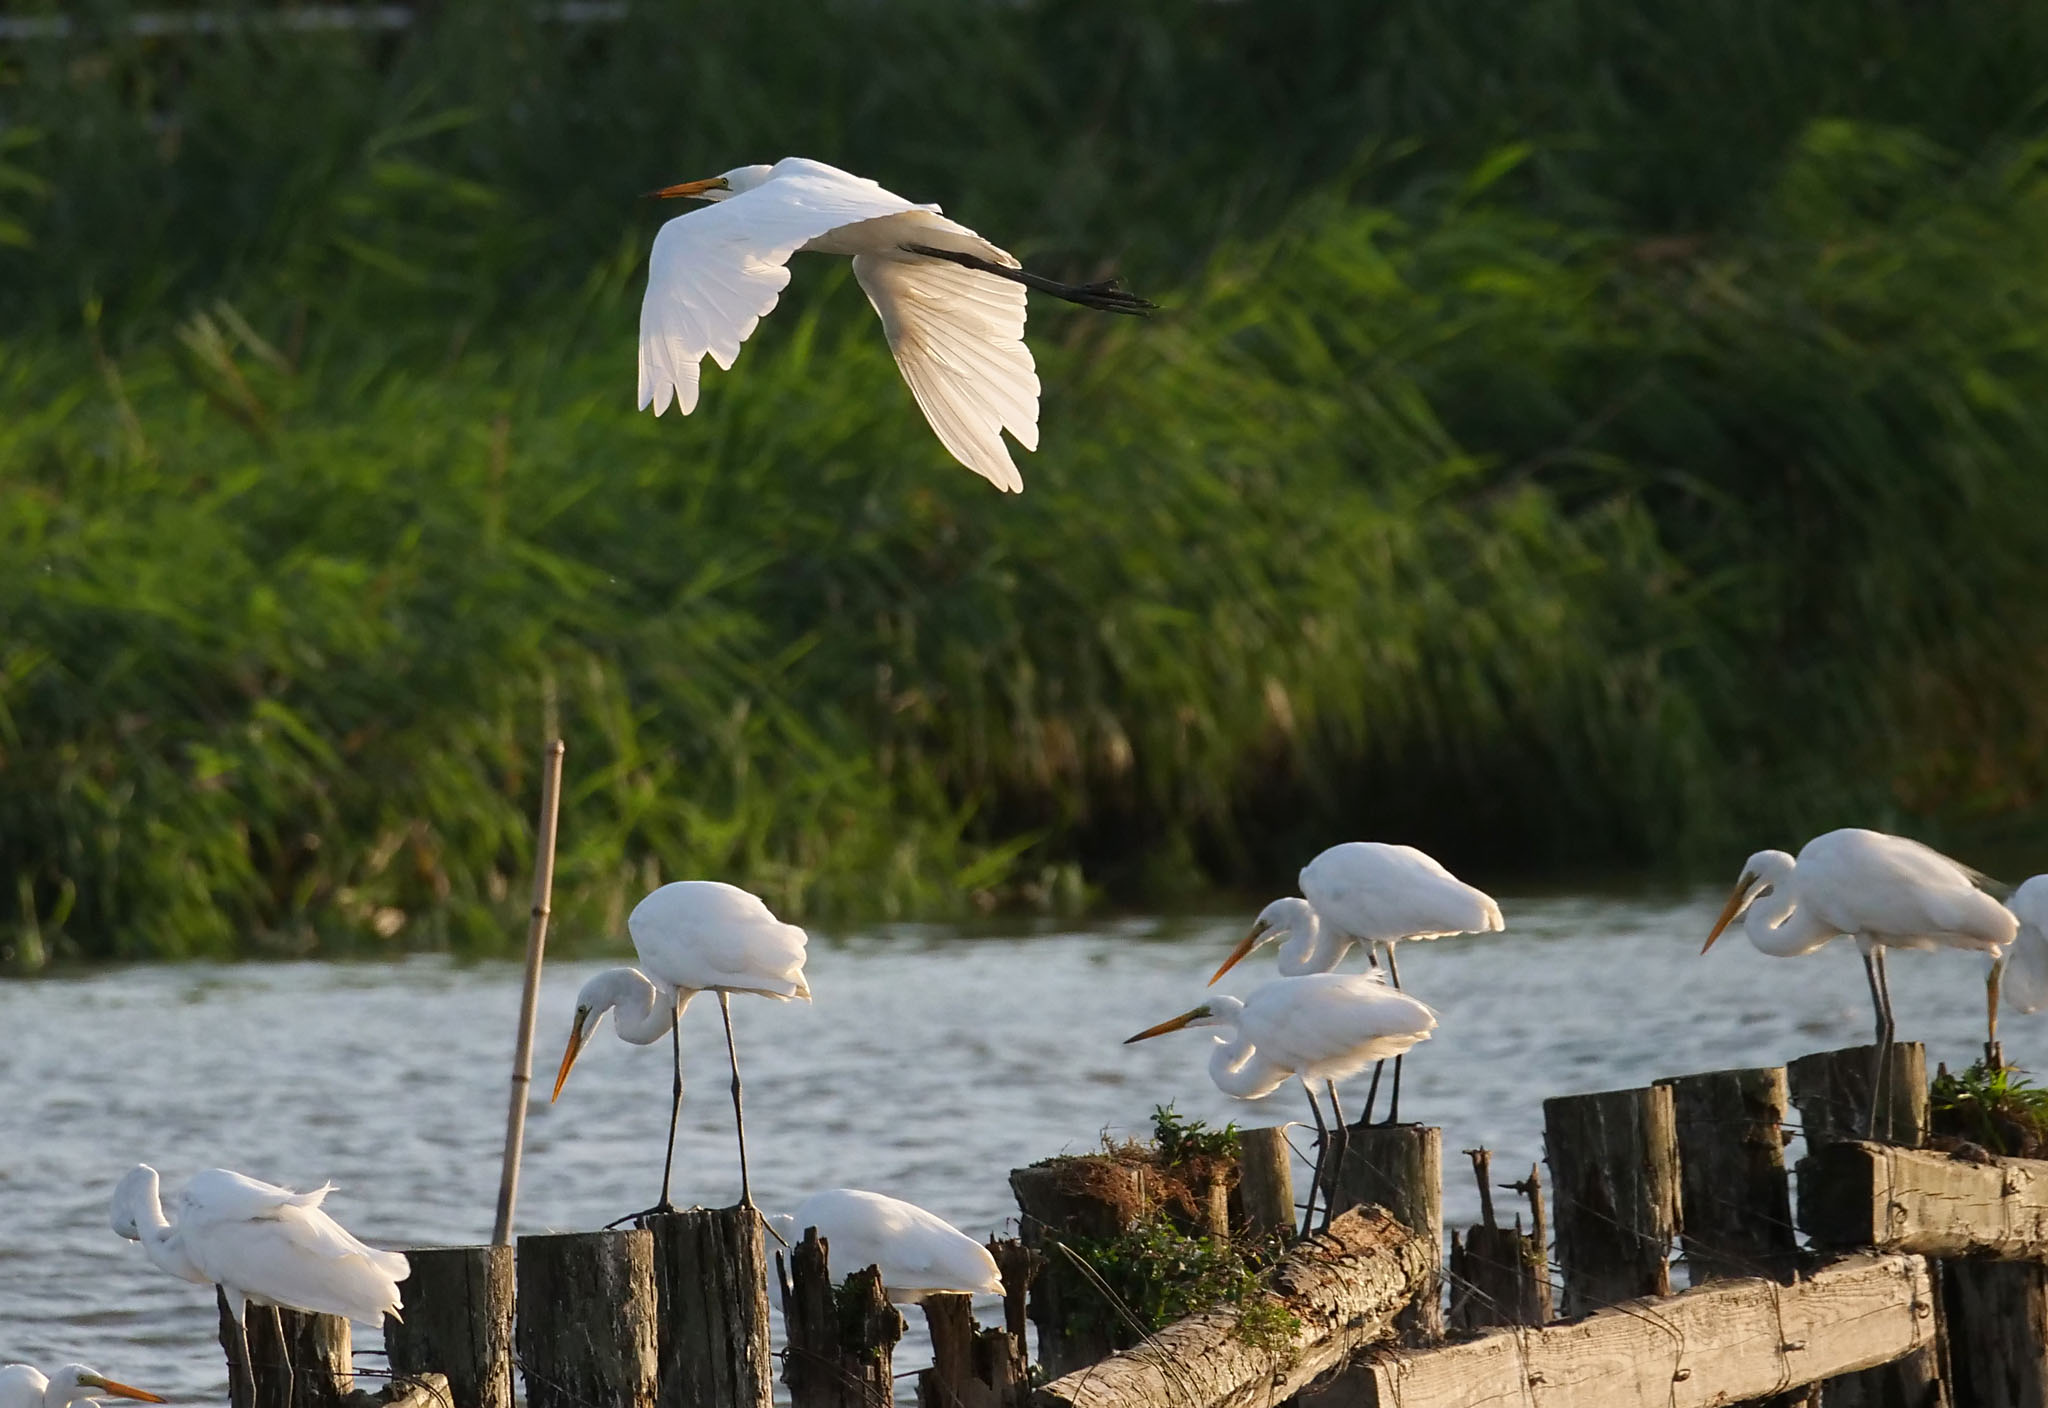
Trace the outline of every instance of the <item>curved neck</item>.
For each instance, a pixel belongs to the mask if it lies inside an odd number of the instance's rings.
[[[632,1044],[651,1044],[668,1036],[689,996],[676,989],[651,979],[638,969],[612,970],[596,1011],[612,1010],[620,1038]]]
[[[1278,969],[1285,976],[1301,976],[1333,971],[1354,942],[1323,923],[1320,914],[1305,902],[1289,937],[1280,949]]]
[[[1775,956],[1800,956],[1836,937],[1838,932],[1818,919],[1808,907],[1799,905],[1793,876],[1790,872],[1772,878],[1769,893],[1760,896],[1750,904],[1743,918],[1744,929],[1751,943],[1762,952]]]
[[[1256,1050],[1252,1043],[1240,1034],[1234,1032],[1229,1039],[1219,1039],[1209,1061],[1209,1074],[1216,1086],[1226,1094],[1249,1099],[1269,1093],[1276,1084],[1262,1063],[1256,1060]]]

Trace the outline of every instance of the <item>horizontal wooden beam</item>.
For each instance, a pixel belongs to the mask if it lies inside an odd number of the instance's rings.
[[[1269,1314],[1249,1320],[1235,1308],[1197,1314],[1163,1328],[1141,1345],[1054,1380],[1033,1394],[1034,1408],[1262,1408],[1285,1399],[1365,1345],[1390,1333],[1394,1317],[1422,1288],[1433,1286],[1437,1259],[1425,1242],[1376,1206],[1340,1213],[1325,1231],[1299,1244],[1275,1267],[1263,1302]]]
[[[1817,1245],[1834,1248],[1868,1248],[1941,1257],[1979,1255],[2007,1259],[2048,1260],[2048,1161],[2005,1159],[1973,1161],[1938,1152],[1859,1142],[1824,1145],[1798,1164],[1799,1223]]]
[[[1761,1279],[1722,1280],[1672,1296],[1632,1300],[1574,1321],[1544,1327],[1498,1330],[1472,1341],[1433,1349],[1378,1351],[1312,1399],[1317,1408],[1691,1408],[1739,1402],[1896,1360],[1934,1342],[1935,1318],[1928,1262],[1918,1256],[1858,1256],[1828,1264],[1794,1285]]]

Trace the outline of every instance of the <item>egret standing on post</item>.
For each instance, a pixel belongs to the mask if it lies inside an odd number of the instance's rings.
[[[1349,842],[1325,849],[1297,877],[1305,899],[1285,898],[1266,906],[1252,929],[1211,976],[1211,984],[1262,944],[1280,939],[1279,971],[1294,976],[1333,971],[1356,942],[1385,951],[1387,970],[1395,988],[1401,986],[1393,949],[1398,942],[1474,932],[1500,931],[1504,926],[1500,908],[1487,894],[1461,881],[1426,853],[1410,846],[1372,842]],[[1402,1058],[1397,1054],[1387,1123],[1397,1122]],[[1380,1074],[1376,1071],[1364,1118],[1369,1120]]]
[[[673,401],[686,416],[697,406],[701,358],[707,355],[727,371],[760,320],[774,308],[790,277],[786,261],[800,250],[851,257],[855,276],[877,313],[902,376],[940,441],[957,460],[1004,491],[1021,492],[1022,481],[1002,437],[1005,429],[1026,449],[1036,449],[1039,382],[1024,336],[1027,287],[1101,311],[1137,314],[1155,306],[1118,289],[1114,281],[1070,286],[1024,271],[1014,257],[930,205],[915,204],[867,180],[814,160],[791,157],[657,190],[656,198],[692,198],[712,204],[665,223],[654,240],[640,326],[638,406],[662,414]]]
[[[723,1018],[732,1072],[731,1092],[739,1147],[742,1205],[752,1207],[744,1135],[742,1093],[730,1012],[730,994],[751,993],[780,1000],[811,999],[803,971],[807,940],[804,929],[779,921],[760,898],[738,887],[714,881],[680,881],[661,886],[637,904],[627,921],[641,967],[608,969],[591,978],[579,992],[574,1020],[550,1101],[557,1099],[574,1063],[608,1011],[615,1011],[619,1037],[642,1046],[670,1036],[674,1063],[671,1116],[660,1201],[648,1213],[673,1211],[669,1193],[676,1128],[683,1088],[678,1025],[684,1008],[699,991],[716,991]]]
[[[1319,1132],[1319,1147],[1330,1149],[1330,1125],[1324,1120],[1311,1082],[1321,1081],[1331,1086],[1374,1062],[1397,1056],[1431,1035],[1437,1021],[1432,1009],[1370,975],[1327,973],[1277,979],[1257,987],[1245,1000],[1223,995],[1126,1039],[1127,1045],[1185,1028],[1218,1027],[1231,1029],[1230,1037],[1219,1037],[1209,1064],[1209,1077],[1222,1092],[1246,1100],[1267,1096],[1291,1077],[1301,1082]],[[1313,1184],[1303,1230],[1306,1236],[1314,1202]]]
[[[1984,877],[1919,842],[1871,830],[1844,828],[1811,839],[1795,857],[1773,849],[1751,855],[1701,951],[1705,953],[1738,916],[1753,946],[1776,958],[1803,956],[1844,935],[1854,938],[1861,953],[1877,1022],[1869,1133],[1876,1138],[1895,1030],[1884,957],[1888,948],[1977,950],[1998,958],[2018,927],[2013,914],[1980,887]],[[1989,999],[1995,1012],[1996,988]]]
[[[0,1365],[0,1408],[67,1408],[95,1402],[99,1397],[115,1397],[160,1404],[166,1401],[157,1395],[105,1378],[83,1365],[65,1364],[48,1377],[32,1366],[24,1364]]]

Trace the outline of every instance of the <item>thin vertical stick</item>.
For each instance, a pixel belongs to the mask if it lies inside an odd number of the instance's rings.
[[[533,899],[527,945],[522,1004],[511,1077],[511,1092],[493,1239],[495,1246],[509,1244],[516,1196],[531,1075],[533,1037],[536,1021],[539,983],[551,906],[560,792],[565,744],[559,737],[550,744],[545,758],[537,840]]]

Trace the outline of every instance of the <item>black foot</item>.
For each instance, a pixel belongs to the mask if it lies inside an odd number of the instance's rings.
[[[1122,289],[1115,278],[1099,282],[1071,287],[1071,291],[1060,295],[1082,306],[1102,311],[1131,315],[1143,315],[1158,309],[1157,304]]]
[[[611,1230],[630,1222],[635,1227],[644,1227],[648,1219],[658,1215],[671,1215],[680,1211],[672,1203],[664,1202],[647,1209],[624,1215],[604,1225],[603,1230]]]

